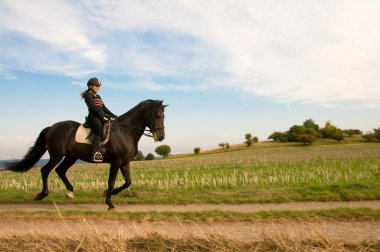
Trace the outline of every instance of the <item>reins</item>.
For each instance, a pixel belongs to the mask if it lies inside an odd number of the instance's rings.
[[[142,131],[143,131],[142,135],[145,135],[143,136],[154,138],[153,134],[149,134],[144,132],[151,132],[149,133],[153,132],[149,129],[145,129],[133,126],[128,124],[124,124],[126,127],[132,129],[134,132],[139,133]]]
[[[154,137],[153,133],[151,129],[145,129],[138,127],[133,126],[128,124],[124,124],[126,127],[131,129],[135,131],[133,132],[140,133],[142,131],[143,131],[142,135],[145,135],[143,136],[154,138]],[[165,128],[156,128],[158,129],[153,129],[153,131],[155,131],[160,130]],[[150,132],[150,134],[148,133],[144,133],[146,132]]]

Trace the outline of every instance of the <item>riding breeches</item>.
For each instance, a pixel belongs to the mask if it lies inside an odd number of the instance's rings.
[[[89,115],[87,121],[89,125],[90,125],[92,130],[94,134],[98,136],[102,139],[103,135],[103,126],[101,121],[98,117],[93,115]]]

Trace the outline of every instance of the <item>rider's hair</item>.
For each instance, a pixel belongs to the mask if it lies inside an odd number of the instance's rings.
[[[82,92],[81,95],[82,99],[84,99],[86,93],[90,90],[91,90],[89,86],[88,89]]]

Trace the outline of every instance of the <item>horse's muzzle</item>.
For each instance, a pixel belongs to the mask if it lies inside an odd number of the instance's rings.
[[[160,129],[156,131],[153,134],[154,140],[157,141],[162,142],[165,138],[165,133],[164,129]]]

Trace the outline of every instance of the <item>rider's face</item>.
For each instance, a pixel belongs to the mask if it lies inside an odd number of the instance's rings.
[[[93,85],[92,87],[92,91],[96,92],[95,93],[99,92],[100,88],[100,86],[97,86]]]

